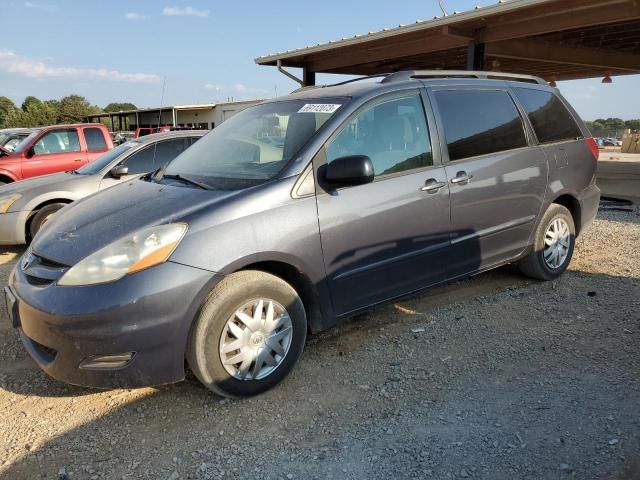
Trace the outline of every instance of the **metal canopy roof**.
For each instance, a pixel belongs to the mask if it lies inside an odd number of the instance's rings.
[[[307,79],[313,80],[313,72],[363,75],[383,73],[407,69],[468,69],[470,52],[482,58],[474,66],[489,70],[538,75],[550,81],[640,73],[640,0],[511,0],[491,6],[414,23],[295,50],[260,57],[255,60],[258,65],[278,65],[303,68]]]

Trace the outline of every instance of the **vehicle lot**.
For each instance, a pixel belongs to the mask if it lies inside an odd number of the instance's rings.
[[[97,391],[67,386],[46,377],[30,360],[2,313],[0,356],[0,476],[7,478],[143,478],[147,479],[262,478],[533,478],[637,478],[640,473],[640,248],[640,209],[601,209],[598,219],[579,240],[569,272],[551,284],[532,282],[506,268],[413,297],[351,320],[346,324],[309,339],[301,363],[281,386],[259,397],[243,401],[223,400],[208,392],[192,377],[182,384],[154,389]],[[0,268],[3,283],[21,250],[4,248]]]

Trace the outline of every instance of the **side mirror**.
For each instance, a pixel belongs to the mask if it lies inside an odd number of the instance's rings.
[[[365,155],[352,155],[338,158],[329,163],[326,168],[325,181],[334,186],[354,186],[369,183],[374,180],[374,168],[371,159]]]
[[[117,179],[118,179],[128,174],[128,167],[125,165],[120,164],[113,167],[110,171],[111,176]]]
[[[35,154],[35,146],[32,146],[26,151],[25,156],[27,159],[32,158]]]

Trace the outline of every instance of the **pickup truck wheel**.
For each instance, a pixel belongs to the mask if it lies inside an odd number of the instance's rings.
[[[33,218],[31,222],[29,232],[32,240],[41,228],[55,213],[66,205],[65,203],[54,203],[45,206],[38,211]]]
[[[190,333],[187,348],[187,361],[194,374],[207,388],[220,395],[233,398],[254,396],[272,388],[285,378],[296,364],[303,350],[306,337],[307,321],[304,306],[298,294],[288,283],[273,275],[258,271],[241,271],[227,276],[212,291],[203,305]]]
[[[552,280],[558,277],[567,269],[572,256],[575,244],[575,227],[571,213],[563,206],[556,204],[552,204],[545,213],[536,230],[533,249],[519,264],[520,271],[530,277],[541,280]]]

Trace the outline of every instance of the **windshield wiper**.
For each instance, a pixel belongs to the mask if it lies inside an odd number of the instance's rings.
[[[162,176],[161,179],[167,178],[169,179],[173,179],[189,184],[196,186],[202,189],[209,190],[214,189],[210,186],[179,174],[168,174]]]

